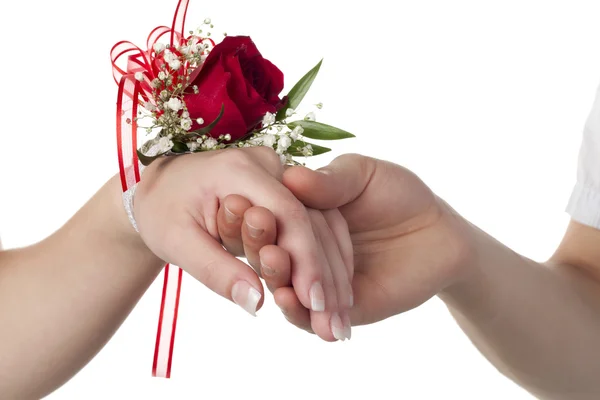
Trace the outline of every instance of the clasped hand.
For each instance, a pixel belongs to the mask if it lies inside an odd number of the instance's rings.
[[[357,155],[343,155],[319,172],[302,167],[283,168],[276,153],[267,148],[246,148],[164,158],[156,161],[146,170],[137,190],[134,209],[141,237],[150,250],[166,262],[179,266],[218,294],[234,302],[253,315],[263,305],[264,293],[261,276],[289,321],[327,341],[350,339],[352,325],[371,323],[413,308],[444,289],[460,277],[468,255],[468,240],[460,221],[414,174],[397,165]],[[235,257],[245,256],[252,269]]]

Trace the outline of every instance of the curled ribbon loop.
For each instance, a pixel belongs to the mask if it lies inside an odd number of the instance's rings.
[[[154,46],[163,35],[170,34],[170,46],[181,45],[186,40],[184,29],[189,0],[179,0],[171,28],[162,26],[156,28],[148,35],[146,51],[127,41],[117,42],[110,52],[114,80],[118,85],[118,92],[116,112],[116,127],[118,158],[121,183],[124,193],[140,181],[140,174],[137,150],[137,117],[139,105],[143,102],[153,102],[151,82],[158,75]],[[164,269],[164,280],[152,370],[153,376],[170,378],[182,276],[182,269],[167,264]],[[118,63],[125,56],[127,61],[125,68],[119,67]]]

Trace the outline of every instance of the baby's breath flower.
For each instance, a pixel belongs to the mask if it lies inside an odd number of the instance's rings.
[[[295,112],[295,110],[291,108],[288,108],[285,113],[286,117],[288,117],[292,116]]]
[[[320,103],[316,104],[316,106],[319,110],[323,108],[323,103],[319,102]]]
[[[136,80],[141,81],[145,80],[144,79],[144,74],[141,72],[136,72],[134,75]]]
[[[158,142],[157,145],[159,153],[163,153],[170,150],[173,146],[174,145],[172,141],[167,137],[161,137]]]
[[[180,99],[173,97],[167,102],[166,106],[172,110],[177,112],[178,111],[182,109],[183,105],[182,101]]]
[[[181,128],[187,131],[189,131],[191,128],[192,124],[192,120],[188,118],[184,118],[182,119],[181,120]]]
[[[158,79],[163,80],[167,79],[168,75],[163,71],[160,71],[158,75]]]
[[[224,138],[226,141],[230,141],[231,140],[231,136],[230,134],[226,134],[225,133]]]
[[[306,121],[316,121],[316,117],[314,112],[311,112],[307,114],[304,119]]]
[[[188,119],[190,116],[189,112],[187,111],[183,111],[181,117],[184,119]]]
[[[290,134],[290,137],[294,140],[298,140],[299,136],[303,134],[304,130],[301,126],[296,126],[292,131]]]
[[[198,143],[194,142],[193,142],[186,143],[187,146],[190,151],[195,151],[201,146]]]
[[[285,135],[287,136],[281,136],[277,143],[278,149],[282,149],[282,151],[285,151],[291,146],[292,142],[289,136]]]
[[[174,70],[178,70],[181,66],[181,62],[180,60],[176,58],[170,62],[169,63],[170,68]]]
[[[209,18],[207,18],[204,20],[204,24],[208,25],[211,24],[211,19]]]
[[[307,157],[313,155],[313,149],[311,145],[309,144],[302,148],[302,154]]]
[[[167,64],[171,64],[173,61],[178,60],[178,57],[173,53],[169,50],[167,48],[164,53],[164,60]]]
[[[276,141],[276,139],[275,135],[269,134],[262,136],[262,145],[268,147],[273,147]]]
[[[160,53],[164,50],[166,46],[162,43],[161,43],[158,42],[153,45],[153,48],[156,53]]]
[[[160,96],[162,99],[167,100],[169,99],[169,94],[166,90],[162,90],[164,91],[161,91]]]
[[[272,125],[275,121],[275,115],[269,112],[268,112],[264,115],[262,123],[263,126],[267,126]]]
[[[196,121],[198,125],[200,125],[204,124],[204,119],[202,118],[197,118]]]
[[[212,149],[217,146],[218,142],[214,138],[210,137],[206,139],[203,144],[203,147],[207,149]]]
[[[154,79],[152,82],[152,86],[157,89],[161,87],[162,84],[161,83],[159,79]]]

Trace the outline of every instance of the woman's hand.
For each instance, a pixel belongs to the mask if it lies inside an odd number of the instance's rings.
[[[220,202],[229,195],[238,194],[248,199],[253,205],[263,207],[271,211],[276,221],[278,245],[289,254],[291,277],[297,297],[301,304],[314,313],[315,328],[324,339],[334,340],[330,328],[332,314],[350,308],[352,301],[351,286],[347,267],[324,227],[323,221],[318,222],[318,229],[313,229],[315,219],[299,201],[281,183],[283,168],[275,152],[266,148],[245,148],[161,158],[147,168],[136,192],[134,211],[142,239],[153,252],[165,261],[179,266],[218,294],[231,300],[253,314],[263,303],[263,289],[257,274],[221,247],[217,218]]]

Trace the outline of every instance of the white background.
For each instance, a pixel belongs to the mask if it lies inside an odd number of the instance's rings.
[[[600,78],[600,29],[595,1],[397,1],[373,0],[350,6],[348,2],[304,0],[296,3],[268,0],[192,1],[188,21],[193,28],[209,15],[217,25],[215,31],[251,35],[264,55],[286,72],[287,89],[323,56],[324,64],[306,104],[324,102],[319,120],[353,131],[359,138],[335,144],[335,153],[313,159],[311,166],[320,166],[342,152],[358,152],[396,162],[411,168],[466,217],[514,249],[534,259],[544,261],[558,244],[568,219],[563,211],[575,179],[577,153],[582,129]],[[185,276],[171,380],[150,378],[161,282],[156,282],[106,348],[76,377],[48,398],[53,399],[310,399],[341,398],[400,399],[525,399],[532,398],[489,366],[453,322],[440,300],[434,299],[418,309],[372,326],[355,328],[351,342],[327,344],[286,324],[270,296],[256,320]],[[28,245],[56,231],[117,169],[114,124],[114,107],[117,89],[111,75],[108,53],[114,43],[125,38],[142,45],[152,27],[170,24],[177,0],[107,0],[91,2],[35,0],[0,4],[1,57],[0,70],[1,127],[0,180],[0,231],[6,248]]]

